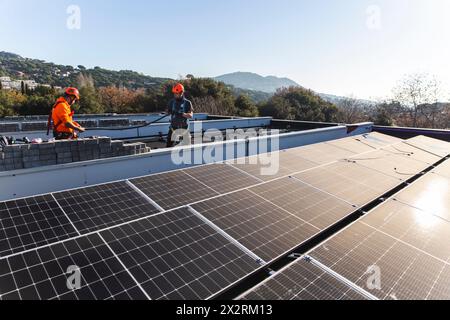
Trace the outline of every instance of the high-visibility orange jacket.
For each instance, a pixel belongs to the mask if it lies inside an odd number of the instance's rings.
[[[66,123],[74,123],[73,118],[73,113],[71,110],[70,106],[65,99],[62,97],[57,100],[55,105],[52,111],[52,115],[53,125],[54,131],[60,132],[73,133],[74,130],[65,126]]]

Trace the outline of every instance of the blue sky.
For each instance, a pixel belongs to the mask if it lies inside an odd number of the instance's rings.
[[[99,66],[116,70],[131,69],[150,75],[176,78],[180,75],[213,76],[236,71],[250,71],[265,75],[287,76],[304,86],[321,92],[369,98],[382,98],[390,95],[393,86],[407,73],[426,72],[434,74],[442,81],[446,92],[450,92],[450,67],[448,62],[450,55],[450,0],[320,0],[313,1],[293,0],[173,0],[169,1],[139,0],[124,1],[120,0],[0,0],[0,50],[14,52],[26,57],[37,58],[62,64],[72,65]],[[66,11],[69,5],[78,5],[81,11],[81,29],[69,30],[66,23],[69,16]]]

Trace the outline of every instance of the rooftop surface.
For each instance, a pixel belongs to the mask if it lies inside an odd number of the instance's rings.
[[[279,160],[268,164],[257,156],[121,180],[8,201],[0,203],[0,299],[256,299],[450,299],[449,195],[450,179],[450,143],[421,136],[404,140],[374,132],[373,133],[273,152]],[[79,270],[80,286],[70,287],[67,280],[69,270]],[[271,176],[263,173],[273,164],[277,169]]]

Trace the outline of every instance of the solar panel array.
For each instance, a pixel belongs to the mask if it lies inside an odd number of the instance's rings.
[[[325,242],[320,246],[312,251],[309,255],[355,285],[381,299],[422,300],[450,300],[450,221],[450,178],[432,172],[425,175],[352,225]],[[440,172],[448,167],[450,160],[447,160],[433,171]],[[379,284],[373,287],[374,276],[379,278]]]
[[[272,160],[279,159],[279,164],[256,157],[241,159],[245,164],[237,162],[203,166],[36,197],[0,203],[0,299],[207,299],[217,295],[266,264],[293,251],[307,241],[402,183],[406,177],[384,170],[384,163],[398,163],[399,170],[407,171],[413,175],[420,173],[430,162],[443,157],[393,137],[371,134],[272,153]],[[301,285],[288,292],[290,298],[360,299],[366,297],[363,290],[356,290],[358,282],[344,281],[326,268],[319,268],[322,257],[319,249],[310,255],[319,261],[313,265],[310,260],[299,261],[272,280],[287,288],[297,279]],[[75,289],[67,285],[70,271],[81,274],[81,287]],[[327,256],[324,266],[335,256],[331,251]],[[439,209],[430,214],[443,220]],[[406,195],[397,201],[409,202]],[[436,172],[435,176],[444,179],[444,175]],[[398,152],[405,146],[408,152]],[[346,247],[339,248],[343,254]],[[277,291],[278,297],[284,293]]]
[[[240,297],[240,300],[368,300],[367,296],[315,265],[309,260],[303,259],[299,259],[294,262],[274,275],[254,289]]]

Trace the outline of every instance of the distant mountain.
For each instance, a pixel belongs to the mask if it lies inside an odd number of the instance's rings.
[[[7,59],[13,59],[22,60],[24,59],[20,56],[16,54],[2,51],[0,51],[0,58]]]
[[[334,104],[338,104],[342,101],[350,98],[346,97],[329,94],[317,93],[322,99],[326,101]],[[365,105],[373,105],[377,103],[374,101],[363,99],[356,99],[360,104]]]
[[[279,78],[274,76],[270,76],[264,77],[260,75],[254,73],[246,72],[237,72],[223,75],[214,78],[215,80],[223,82],[234,87],[248,90],[257,91],[268,93],[275,93],[277,89],[284,87],[299,86],[296,82],[287,78]]]
[[[228,85],[234,96],[237,97],[241,95],[246,95],[255,103],[259,103],[264,102],[270,99],[273,95],[273,93],[269,93],[260,91],[256,91],[252,90],[237,88],[231,85]]]
[[[255,73],[245,72],[235,72],[214,78],[215,80],[223,82],[234,87],[234,91],[239,93],[239,89],[248,93],[253,93],[252,95],[255,101],[260,102],[268,99],[275,93],[277,89],[285,87],[295,86],[302,87],[294,81],[287,78],[280,78],[273,76],[264,77]],[[324,100],[331,103],[336,104],[347,98],[345,97],[329,94],[320,93],[316,92],[318,96],[319,96]],[[362,103],[367,104],[372,104],[372,101],[364,100],[358,100]]]

